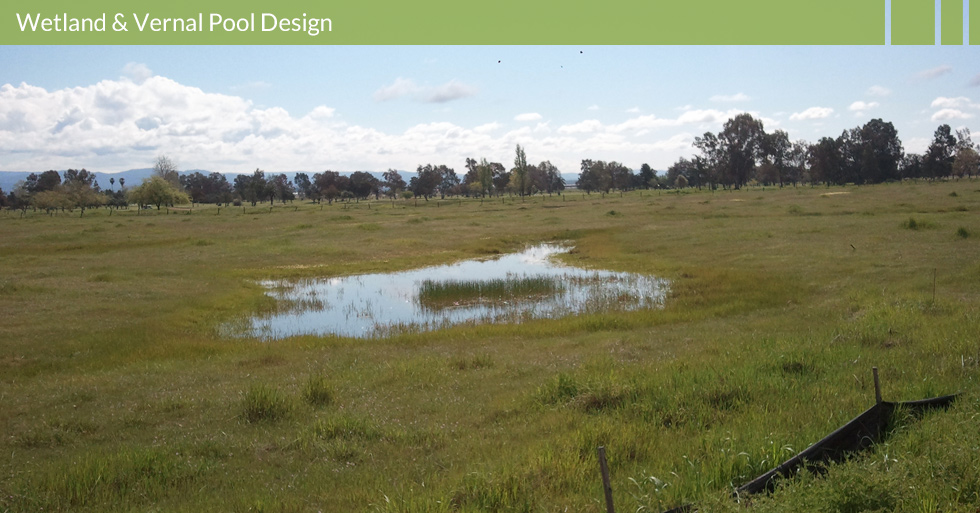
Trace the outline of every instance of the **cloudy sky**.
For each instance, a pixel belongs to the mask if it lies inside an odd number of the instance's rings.
[[[922,152],[939,124],[980,129],[980,46],[789,47],[453,46],[346,47],[174,47],[40,47],[0,46],[0,52],[0,171],[39,171],[75,167],[110,172],[151,166],[156,155],[170,155],[183,168],[225,172],[355,170],[415,169],[420,163],[446,164],[461,171],[466,157],[485,158],[511,165],[515,143],[524,146],[530,162],[550,160],[564,172],[576,172],[581,159],[618,160],[635,169],[645,162],[662,171],[681,156],[693,156],[692,140],[707,131],[717,132],[728,118],[745,111],[763,120],[767,131],[783,129],[795,140],[815,141],[880,117],[895,124],[907,152]]]

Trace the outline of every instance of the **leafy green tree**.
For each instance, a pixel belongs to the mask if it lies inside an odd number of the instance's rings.
[[[32,203],[38,210],[43,210],[49,214],[56,210],[63,210],[72,209],[74,206],[66,193],[59,188],[55,190],[46,190],[35,193],[32,198]]]
[[[936,129],[933,141],[930,145],[925,154],[923,164],[925,174],[930,178],[943,178],[951,175],[957,140],[948,124],[943,124]]]
[[[885,122],[879,118],[871,120],[861,127],[859,134],[860,154],[860,179],[859,183],[878,183],[900,179],[899,166],[904,153],[897,131],[891,122]]]
[[[461,182],[454,170],[444,165],[440,165],[437,170],[440,175],[440,181],[438,187],[437,187],[441,197],[444,198],[448,195],[456,194],[459,190]]]
[[[234,187],[235,191],[243,200],[248,201],[254,206],[259,202],[269,198],[271,203],[273,199],[272,191],[263,171],[257,168],[251,175],[238,175],[234,182]]]
[[[924,160],[922,155],[918,154],[906,154],[901,161],[899,172],[903,179],[911,179],[916,180],[924,176]]]
[[[295,188],[293,184],[284,173],[273,175],[268,184],[270,196],[270,204],[274,203],[274,199],[278,198],[281,203],[295,199]]]
[[[434,195],[439,185],[442,181],[442,174],[438,167],[428,164],[424,166],[418,165],[416,176],[410,179],[409,188],[413,193],[415,197],[423,197],[427,202],[429,198]]]
[[[337,171],[322,171],[324,172],[314,174],[313,179],[314,189],[318,191],[320,196],[327,199],[330,205],[336,198],[341,197],[343,192],[349,190],[349,178],[341,175]]]
[[[511,172],[512,176],[511,181],[519,196],[523,198],[528,192],[530,184],[530,178],[525,150],[518,144],[515,151],[514,167]]]
[[[542,173],[545,179],[545,187],[543,190],[547,192],[548,194],[559,193],[565,189],[565,181],[558,168],[549,161],[543,161],[537,166],[538,170]]]
[[[494,187],[494,177],[495,179],[494,167],[486,158],[482,158],[478,170],[478,178],[481,189],[481,195],[491,195]]]
[[[388,169],[382,176],[384,183],[384,188],[388,197],[392,198],[396,197],[405,189],[407,185],[399,172],[394,169]]]
[[[717,137],[721,156],[721,166],[724,183],[738,189],[747,184],[755,168],[756,161],[760,153],[760,146],[765,135],[763,123],[746,112],[728,120]]]
[[[55,189],[62,184],[62,180],[61,176],[57,171],[49,170],[38,175],[31,173],[25,181],[25,189],[31,194],[46,191],[50,191]]]
[[[958,178],[966,176],[972,177],[979,172],[978,167],[980,164],[980,157],[977,150],[980,149],[980,145],[976,145],[972,142],[971,131],[967,128],[956,131],[957,139],[958,139],[952,168],[952,175]]]
[[[694,146],[700,150],[698,167],[703,170],[703,175],[700,180],[705,183],[713,190],[716,188],[716,184],[722,183],[722,164],[724,160],[721,143],[716,135],[710,132],[706,132],[701,136],[695,138]],[[665,179],[668,185],[672,183],[669,179]]]
[[[348,190],[352,193],[355,198],[362,199],[366,199],[372,195],[378,196],[380,192],[381,184],[379,180],[369,173],[361,171],[353,172],[349,177],[349,183]]]
[[[491,162],[490,167],[493,185],[492,188],[498,195],[502,194],[506,189],[510,181],[511,172],[506,170],[502,163]]]
[[[980,157],[975,149],[969,146],[962,146],[957,148],[952,167],[952,175],[958,178],[966,177],[972,177],[978,173],[980,165]]]
[[[654,182],[656,176],[656,172],[648,163],[643,163],[641,166],[639,174],[638,174],[640,183],[643,188],[648,189],[656,184]]]
[[[811,173],[811,182],[822,182],[829,186],[831,184],[846,184],[843,161],[843,156],[840,148],[841,140],[828,137],[824,137],[811,146],[809,152],[809,162]]]
[[[681,157],[666,170],[665,180],[667,185],[673,187],[677,187],[678,179],[679,177],[683,176],[685,186],[690,185],[690,176],[696,173],[696,166],[694,162],[683,157]]]
[[[623,164],[615,161],[612,161],[606,164],[606,171],[608,174],[610,182],[610,187],[622,191],[631,189],[633,185],[633,175],[632,170]]]
[[[763,176],[756,177],[759,181],[767,185],[776,184],[783,188],[792,146],[788,134],[782,130],[777,130],[770,134],[763,133],[760,142],[760,151],[762,162],[759,171]]]
[[[312,189],[313,189],[312,183],[309,177],[306,173],[301,172],[294,174],[293,182],[295,185],[297,191],[302,198],[309,199],[313,199]]]
[[[788,156],[786,164],[786,180],[792,183],[794,187],[808,176],[808,154],[809,146],[807,142],[803,140],[799,140],[794,142]]]
[[[131,189],[129,192],[129,201],[140,206],[147,205],[155,205],[158,211],[162,205],[174,205],[178,204],[189,203],[190,199],[186,194],[179,190],[170,183],[158,175],[154,175],[144,180],[141,185]]]
[[[577,188],[584,191],[588,194],[591,194],[591,192],[600,190],[600,180],[598,174],[598,169],[596,165],[596,162],[590,159],[583,159],[580,164],[580,172],[577,183]]]

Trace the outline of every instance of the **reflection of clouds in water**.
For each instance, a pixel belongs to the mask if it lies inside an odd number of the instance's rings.
[[[301,334],[335,334],[357,337],[381,336],[401,330],[422,331],[463,323],[514,322],[535,318],[547,318],[613,309],[632,309],[656,307],[662,303],[667,286],[666,281],[650,276],[573,268],[552,262],[549,257],[568,250],[560,245],[546,244],[528,248],[523,252],[485,260],[473,260],[397,273],[363,275],[315,280],[264,282],[270,296],[291,307],[264,318],[256,318],[251,321],[251,335],[272,339]],[[437,309],[425,308],[418,300],[420,284],[426,280],[466,280],[518,279],[524,277],[544,277],[562,282],[559,292],[538,297],[470,304]]]

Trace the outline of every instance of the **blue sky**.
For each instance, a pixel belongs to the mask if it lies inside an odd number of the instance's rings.
[[[815,141],[879,117],[895,124],[907,152],[922,152],[939,124],[973,128],[980,115],[980,47],[958,46],[779,47],[653,46],[492,46],[138,47],[4,47],[0,54],[0,171],[36,171],[80,167],[109,172],[150,166],[156,155],[171,155],[184,170],[197,168],[223,172],[355,170],[413,169],[421,163],[446,164],[460,171],[467,156],[511,163],[516,143],[525,147],[530,162],[552,161],[564,172],[576,172],[581,159],[618,160],[635,169],[645,162],[662,171],[681,156],[693,156],[692,139],[706,131],[718,132],[726,119],[745,111],[763,120],[767,131],[785,129],[793,140]]]

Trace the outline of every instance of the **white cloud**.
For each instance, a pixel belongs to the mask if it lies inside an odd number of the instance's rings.
[[[413,80],[399,77],[392,84],[379,88],[373,95],[373,100],[381,102],[395,99],[412,94],[418,90],[418,87]]]
[[[698,123],[722,123],[728,119],[742,112],[738,111],[733,111],[723,112],[712,109],[703,110],[701,109],[696,109],[687,111],[677,118],[677,124]]]
[[[527,122],[528,121],[537,121],[543,118],[540,113],[533,112],[531,113],[523,113],[515,116],[514,120],[517,121]]]
[[[974,115],[952,108],[945,108],[938,111],[932,115],[931,120],[934,122],[966,119],[974,118]]]
[[[833,112],[833,108],[823,107],[811,107],[801,112],[790,114],[790,120],[799,120],[822,119],[829,117]]]
[[[143,63],[129,62],[123,68],[122,73],[122,77],[127,78],[136,83],[140,84],[154,75],[147,65]]]
[[[588,107],[587,110],[592,111],[596,111],[600,109],[600,107],[599,106],[594,104]]]
[[[480,125],[474,128],[474,131],[478,133],[488,133],[499,129],[502,125],[496,122],[486,123],[487,124]]]
[[[625,112],[634,114],[640,112],[640,108],[638,107],[633,107],[631,108],[626,110]]]
[[[478,92],[476,88],[456,80],[452,80],[446,84],[425,90],[422,95],[422,101],[429,103],[443,103],[472,96]]]
[[[687,150],[692,148],[694,137],[688,133],[679,133],[665,140],[658,141],[652,144],[655,149],[673,151],[680,150]]]
[[[322,105],[321,105],[314,108],[307,116],[309,118],[313,120],[324,120],[335,117],[334,116],[336,109]]]
[[[596,132],[604,126],[598,120],[592,119],[569,125],[564,125],[558,128],[557,132],[564,134],[580,134]]]
[[[972,118],[976,116],[966,110],[980,110],[980,104],[973,102],[970,98],[961,96],[959,97],[938,97],[931,103],[931,107],[939,110],[934,113],[931,117],[932,122],[943,121],[963,120]]]
[[[932,138],[918,137],[913,137],[902,141],[904,148],[907,154],[912,153],[918,153],[920,154],[925,153],[932,141]]]
[[[0,85],[0,159],[6,169],[32,171],[78,167],[108,172],[149,166],[157,155],[166,154],[186,167],[221,172],[245,172],[260,168],[270,173],[288,170],[414,169],[419,164],[442,163],[459,168],[468,156],[505,162],[512,158],[514,145],[520,143],[534,161],[548,159],[565,172],[575,171],[583,158],[617,160],[633,166],[640,162],[665,163],[690,154],[691,133],[720,130],[723,122],[743,110],[688,109],[665,119],[652,115],[632,115],[619,122],[605,123],[596,118],[558,126],[536,118],[504,134],[504,125],[495,121],[467,127],[444,121],[419,123],[403,131],[388,132],[355,124],[345,117],[343,110],[322,104],[298,116],[278,107],[261,108],[240,96],[210,93],[160,76],[151,76],[139,84],[131,79],[107,80],[92,85],[50,91],[31,85]],[[379,100],[400,98],[421,102],[427,97],[419,91],[434,92],[402,78],[375,92]]]
[[[379,88],[373,95],[374,100],[380,102],[392,100],[404,97],[409,97],[416,101],[427,103],[443,103],[475,95],[477,91],[475,87],[463,83],[454,79],[445,84],[437,86],[422,86],[417,84],[411,79],[399,77],[392,84]]]
[[[715,95],[710,97],[710,101],[717,102],[741,102],[750,100],[750,97],[740,92],[733,95]]]
[[[857,112],[859,114],[863,113],[863,111],[869,110],[875,108],[879,106],[878,102],[874,102],[854,101],[848,108],[849,110]]]
[[[891,94],[891,90],[879,85],[875,85],[868,88],[867,94],[873,96],[877,96],[882,97],[887,96]]]
[[[958,109],[967,108],[980,108],[980,104],[975,104],[968,98],[963,96],[954,98],[944,97],[938,97],[931,103],[931,107],[936,108]]]
[[[937,78],[941,76],[949,73],[953,70],[952,66],[947,65],[944,65],[921,71],[916,74],[916,78],[923,80],[928,80]]]

